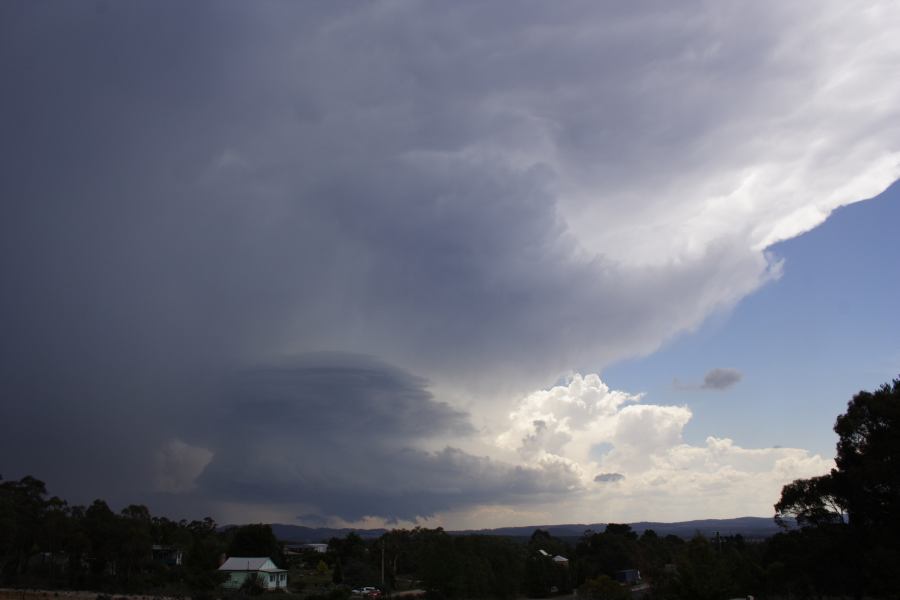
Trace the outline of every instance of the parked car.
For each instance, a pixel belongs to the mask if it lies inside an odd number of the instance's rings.
[[[354,596],[370,597],[370,594],[376,594],[378,595],[373,597],[378,599],[381,595],[381,591],[377,588],[372,586],[367,586],[351,590]]]

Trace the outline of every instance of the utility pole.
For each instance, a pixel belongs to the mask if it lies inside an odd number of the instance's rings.
[[[383,538],[381,541],[381,581],[382,587],[384,587],[385,581],[384,571],[385,565],[385,543]]]

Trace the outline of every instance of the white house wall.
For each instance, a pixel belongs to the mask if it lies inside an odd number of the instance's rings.
[[[263,585],[267,589],[272,589],[285,588],[287,585],[287,573],[283,572],[270,573],[262,572],[233,571],[229,573],[229,578],[223,583],[223,587],[230,589],[238,589],[244,584],[250,574],[259,575]]]

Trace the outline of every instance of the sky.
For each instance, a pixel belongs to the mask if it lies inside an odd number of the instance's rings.
[[[833,467],[833,421],[856,391],[873,388],[900,374],[899,243],[893,230],[900,208],[900,13],[890,2],[593,3],[259,2],[11,2],[0,4],[0,58],[5,90],[0,99],[0,474],[9,479],[31,474],[72,503],[146,504],[154,513],[232,523],[265,521],[311,525],[489,527],[537,524],[769,516],[783,484]]]

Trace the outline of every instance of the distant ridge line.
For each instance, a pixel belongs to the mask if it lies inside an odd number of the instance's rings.
[[[690,538],[698,534],[711,537],[718,533],[722,535],[741,535],[746,538],[762,538],[769,537],[782,530],[771,517],[741,517],[726,519],[709,519],[672,522],[657,522],[645,521],[628,523],[638,535],[649,529],[654,530],[659,536],[674,535],[684,538]],[[366,539],[377,538],[390,530],[384,528],[372,529],[313,527],[284,524],[272,524],[273,532],[280,541],[292,543],[309,543],[324,542],[333,537],[345,537],[349,532],[354,532]],[[598,533],[604,531],[607,523],[594,523],[592,524],[572,524],[542,525],[447,531],[453,535],[473,534],[518,537],[530,537],[537,528],[547,531],[553,536],[563,538],[573,538],[582,536],[587,529]]]

